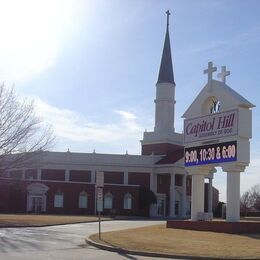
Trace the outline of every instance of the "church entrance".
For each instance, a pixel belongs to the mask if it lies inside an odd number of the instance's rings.
[[[45,185],[41,183],[33,183],[27,186],[27,212],[36,213],[46,212],[46,193],[47,192],[49,188]]]
[[[160,217],[165,217],[166,213],[166,198],[165,194],[157,194],[157,216]]]
[[[31,197],[32,203],[32,212],[36,213],[40,213],[42,211],[43,201],[43,196],[33,196]]]

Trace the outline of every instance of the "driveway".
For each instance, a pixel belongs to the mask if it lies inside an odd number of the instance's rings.
[[[119,255],[119,254],[102,250],[86,245],[85,238],[94,233],[98,233],[98,223],[86,223],[82,224],[74,224],[48,227],[22,228],[0,228],[0,260],[6,259],[10,260],[15,259],[15,260],[20,259],[26,260],[31,259],[35,260],[50,259],[67,259],[71,260],[92,259],[104,259],[108,260],[127,259],[150,259],[152,258],[126,255]],[[145,226],[166,223],[163,221],[139,221],[132,220],[130,221],[108,221],[102,222],[102,231],[112,231]]]

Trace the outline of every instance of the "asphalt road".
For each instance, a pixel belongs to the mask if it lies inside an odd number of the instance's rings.
[[[126,259],[150,259],[152,258],[127,255],[123,255],[98,249],[94,247],[90,246],[85,243],[85,238],[94,233],[98,233],[98,223],[86,223],[82,224],[76,224],[36,228],[0,228],[0,260],[6,260],[19,259],[26,260],[30,259],[34,260],[53,259],[77,260],[86,259],[104,259],[109,260]],[[162,221],[135,221],[108,221],[102,222],[102,231],[111,231],[151,225],[165,223]]]

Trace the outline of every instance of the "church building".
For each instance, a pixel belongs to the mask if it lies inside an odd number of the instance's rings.
[[[175,98],[175,83],[172,60],[169,29],[169,12],[168,10],[166,32],[158,78],[156,85],[155,110],[155,123],[153,132],[144,132],[141,142],[141,155],[135,155],[123,154],[123,155],[92,153],[54,152],[43,152],[41,162],[38,166],[24,169],[16,169],[0,175],[0,212],[10,212],[54,214],[96,214],[96,199],[95,182],[96,172],[104,172],[104,181],[103,198],[104,214],[117,215],[127,215],[160,217],[185,218],[190,216],[191,204],[191,178],[185,170],[183,157],[184,153],[183,134],[175,132],[174,124]],[[216,207],[218,202],[218,192],[212,185],[213,173],[206,177],[205,207],[210,214]],[[148,202],[151,194],[157,198],[153,201]]]

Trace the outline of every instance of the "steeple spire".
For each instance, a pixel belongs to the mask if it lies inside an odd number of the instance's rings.
[[[172,62],[171,51],[170,43],[169,30],[169,19],[170,13],[168,9],[166,13],[167,15],[167,22],[166,33],[165,38],[163,51],[162,55],[160,69],[157,84],[160,83],[171,83],[175,85],[174,78]]]
[[[169,23],[169,18],[170,14],[171,14],[169,10],[166,11],[167,17],[167,29],[168,31]]]

